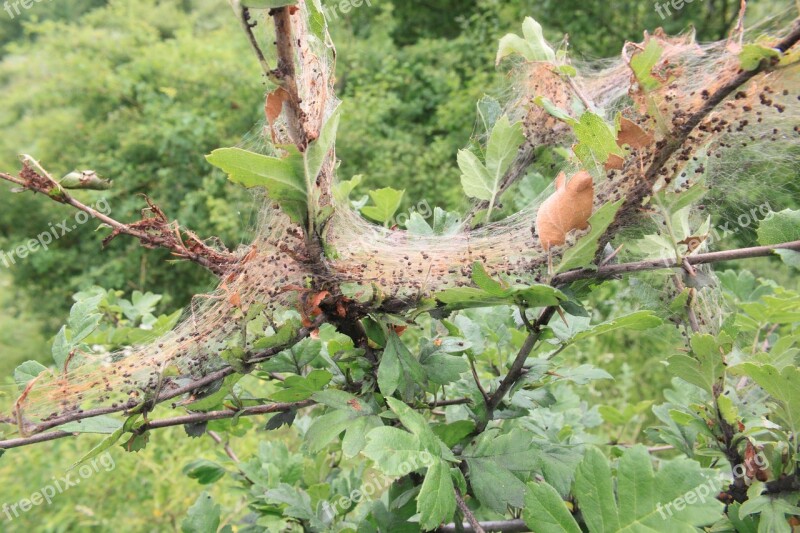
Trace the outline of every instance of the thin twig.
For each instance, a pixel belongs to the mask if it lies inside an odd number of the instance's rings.
[[[150,421],[143,424],[136,429],[136,434],[142,434],[147,431],[189,424],[195,424],[244,416],[252,416],[290,411],[314,405],[314,401],[306,400],[307,401],[286,404],[282,403],[249,407],[238,410],[231,409],[201,413],[196,413],[170,418]],[[0,449],[5,450],[42,442],[77,436],[81,434],[59,431],[55,431],[30,437],[0,441]]]
[[[51,178],[46,175],[53,187],[59,189],[57,194],[48,194],[47,190],[42,189],[32,182],[4,173],[0,173],[0,178],[30,190],[41,193],[54,201],[67,205],[87,214],[113,229],[115,234],[123,234],[136,238],[144,245],[148,247],[158,247],[170,250],[175,256],[189,260],[207,269],[220,277],[230,270],[239,260],[237,256],[229,252],[213,250],[196,239],[195,247],[199,252],[188,249],[179,238],[166,238],[118,221],[84,204],[73,197],[63,189]]]
[[[520,533],[530,531],[530,528],[520,519],[512,519],[508,520],[486,521],[479,522],[479,526],[485,531],[499,533]],[[435,530],[439,533],[455,533],[459,532],[470,533],[474,533],[475,529],[468,523],[463,523],[459,529],[456,524],[452,523],[443,526]]]
[[[217,444],[222,445],[225,452],[228,457],[236,463],[240,462],[239,458],[231,447],[229,442],[224,442],[220,435],[213,431],[208,430],[207,433]]]
[[[587,268],[570,271],[554,276],[552,285],[564,285],[581,279],[605,279],[627,273],[674,268],[683,268],[684,260],[678,260],[674,258],[664,258],[666,259],[649,260],[602,266],[596,269]],[[800,240],[774,245],[753,247],[699,254],[686,257],[685,261],[692,265],[699,265],[734,260],[769,256],[774,254],[776,250],[787,250],[800,251]]]
[[[455,492],[455,496],[458,507],[471,527],[471,530],[475,533],[484,533],[486,532],[467,505],[460,490],[456,487]]]

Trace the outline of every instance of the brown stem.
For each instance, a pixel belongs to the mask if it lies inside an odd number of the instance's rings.
[[[531,531],[522,519],[512,519],[510,520],[484,521],[478,523],[479,527],[484,531],[500,533],[518,533]],[[435,530],[439,533],[456,533],[462,531],[466,533],[473,533],[477,530],[469,523],[462,524],[460,529],[456,524],[452,523],[443,526]]]
[[[666,259],[647,260],[621,264],[602,266],[596,269],[587,268],[570,271],[554,276],[552,285],[564,285],[581,279],[605,279],[627,273],[674,268],[683,268],[684,259],[678,260],[674,258],[664,258]],[[800,252],[800,240],[774,245],[753,247],[692,255],[684,258],[691,265],[699,265],[734,260],[769,256],[774,254],[776,250],[791,250]]]
[[[142,434],[146,431],[190,424],[195,424],[217,420],[227,419],[239,416],[252,416],[290,411],[314,405],[313,401],[307,400],[302,402],[264,405],[234,410],[229,409],[204,413],[198,413],[160,420],[148,421],[136,429],[137,434]],[[0,441],[0,449],[5,450],[25,446],[31,444],[75,436],[80,434],[60,431],[55,431],[30,437]]]
[[[532,326],[529,334],[520,350],[507,374],[501,382],[496,391],[491,395],[487,404],[487,415],[485,421],[480,424],[476,429],[476,433],[482,432],[488,423],[493,417],[494,411],[508,392],[525,374],[524,364],[533,349],[540,338],[545,327],[556,313],[557,307],[547,307]]]
[[[456,487],[455,492],[455,496],[458,507],[471,527],[471,531],[478,533],[484,533],[486,532],[467,505],[460,490]]]
[[[222,445],[225,452],[228,457],[236,463],[239,463],[240,461],[238,457],[228,442],[223,441],[220,435],[213,431],[207,431],[207,435],[219,445]]]
[[[158,247],[170,250],[175,256],[192,261],[219,276],[223,275],[227,272],[238,262],[238,258],[233,254],[226,251],[217,251],[205,245],[190,232],[185,232],[192,242],[192,249],[187,248],[182,241],[176,234],[180,236],[180,230],[176,231],[166,223],[150,232],[136,227],[136,223],[132,224],[124,224],[84,204],[73,197],[48,176],[42,176],[28,168],[25,172],[29,173],[33,172],[41,181],[28,180],[5,173],[0,173],[0,178],[30,190],[41,193],[55,201],[72,207],[93,217],[112,228],[113,232],[112,237],[121,234],[129,235],[139,240],[144,246],[153,248]],[[148,201],[151,210],[160,214],[160,210]],[[57,193],[51,194],[51,191],[57,191]]]

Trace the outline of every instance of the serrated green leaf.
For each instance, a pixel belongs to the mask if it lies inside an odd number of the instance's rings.
[[[65,371],[65,364],[74,345],[67,339],[67,327],[63,325],[55,337],[52,348],[52,356],[58,370],[61,372]]]
[[[378,223],[385,224],[392,220],[392,219],[401,205],[404,194],[404,190],[396,190],[390,187],[377,190],[370,191],[369,195],[375,205],[371,206],[366,206],[361,209],[362,215]]]
[[[320,391],[330,382],[333,377],[331,373],[327,371],[318,369],[312,371],[306,377],[298,376],[288,376],[281,385],[284,389],[278,391],[272,395],[272,399],[279,402],[298,402],[309,398],[316,392]]]
[[[780,212],[774,213],[760,223],[757,233],[759,243],[764,246],[780,244],[800,240],[800,210],[793,210],[787,209]]]
[[[624,198],[612,203],[607,203],[600,208],[592,215],[588,221],[591,227],[590,232],[579,239],[575,245],[566,250],[556,271],[558,273],[578,268],[585,268],[591,266],[598,248],[599,239],[614,220],[617,212],[624,202]]]
[[[520,55],[528,61],[540,61],[555,62],[555,53],[544,39],[541,25],[531,17],[526,17],[523,23],[523,37],[513,34],[508,34],[501,38],[498,51],[496,58],[496,63],[499,63],[502,59],[515,53]]]
[[[48,369],[37,361],[26,361],[17,367],[14,372],[14,379],[17,385],[23,388],[32,380]]]
[[[449,522],[452,518],[456,508],[455,491],[449,467],[443,460],[437,460],[428,469],[417,500],[417,509],[420,515],[420,526],[425,530],[435,529],[441,522]]]
[[[783,408],[781,412],[786,419],[793,432],[797,433],[800,429],[800,368],[793,366],[787,366],[780,370],[771,365],[759,365],[749,362],[741,365],[737,365],[736,370],[740,370],[754,381],[768,393],[782,404]]]
[[[303,170],[304,158],[295,147],[287,147],[288,155],[282,159],[262,155],[237,148],[226,148],[216,150],[206,157],[209,163],[223,170],[232,182],[248,187],[263,187],[271,199],[279,204],[284,212],[296,223],[301,223],[308,218],[308,195]]]
[[[626,330],[641,331],[654,328],[661,325],[663,321],[651,311],[638,311],[594,326],[589,329],[579,332],[565,342],[569,343],[573,343],[596,336],[619,330]]]
[[[591,112],[584,112],[577,122],[572,121],[572,127],[578,142],[573,148],[574,153],[582,163],[584,168],[594,174],[604,173],[605,165],[611,155],[624,156],[624,151],[617,143],[617,131],[600,116]]]
[[[199,484],[204,485],[212,484],[224,477],[226,470],[220,465],[214,462],[203,459],[201,459],[188,463],[182,470],[183,474],[192,479],[197,480]]]
[[[220,505],[215,505],[211,497],[207,492],[203,492],[189,509],[187,516],[181,523],[181,527],[182,533],[217,533],[220,522]]]
[[[377,377],[380,390],[386,396],[391,396],[395,391],[400,390],[403,397],[409,399],[412,395],[415,386],[423,386],[426,381],[425,371],[420,362],[415,358],[392,329],[387,336],[387,344],[382,355]]]
[[[581,533],[580,528],[556,490],[547,483],[528,483],[525,499],[525,507],[523,511],[523,521],[533,530],[543,533]]]
[[[694,356],[678,355],[668,358],[668,369],[675,375],[701,388],[710,393],[717,386],[721,383],[725,373],[725,359],[720,346],[712,335],[705,334],[694,334],[690,342]]]
[[[58,427],[59,430],[70,433],[108,434],[113,434],[123,427],[123,422],[115,418],[107,416],[100,416],[79,421],[69,423]]]
[[[317,453],[330,443],[350,425],[352,421],[356,416],[352,413],[345,410],[332,410],[325,414],[314,419],[305,436],[305,440],[311,453]]]
[[[361,453],[373,461],[376,467],[387,476],[404,476],[415,470],[426,467],[432,458],[429,452],[425,451],[417,436],[397,428],[385,426],[371,430],[367,435],[367,443]]]

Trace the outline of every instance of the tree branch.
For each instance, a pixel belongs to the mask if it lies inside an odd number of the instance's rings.
[[[314,405],[313,401],[307,400],[302,402],[270,404],[244,408],[239,410],[230,409],[203,413],[198,413],[147,422],[136,428],[136,434],[142,434],[146,431],[190,424],[195,424],[217,420],[227,419],[239,416],[252,416],[290,411]],[[81,433],[72,433],[60,431],[55,431],[30,437],[0,441],[0,449],[10,449],[25,446],[31,444],[77,436]]]
[[[525,373],[524,368],[524,364],[541,336],[544,328],[557,311],[557,307],[552,306],[544,309],[542,313],[532,326],[529,334],[520,350],[507,374],[501,382],[497,389],[489,398],[487,402],[487,413],[486,420],[475,429],[478,434],[483,431],[488,423],[493,417],[494,411],[509,391]]]
[[[552,285],[564,285],[582,279],[606,279],[627,273],[684,267],[684,262],[694,265],[708,264],[726,261],[769,256],[774,254],[776,250],[791,250],[800,252],[800,240],[776,245],[753,247],[691,255],[681,259],[669,258],[653,260],[647,260],[621,264],[602,266],[596,269],[587,268],[570,271],[554,276],[552,280]]]
[[[455,492],[455,496],[458,507],[466,519],[470,527],[470,530],[476,533],[485,533],[484,529],[467,505],[460,490],[456,487]]]
[[[36,162],[28,156],[24,156],[23,167],[18,177],[5,173],[0,173],[0,178],[35,193],[40,193],[59,203],[70,206],[98,220],[113,229],[112,234],[103,241],[104,246],[118,235],[123,234],[131,236],[139,240],[145,248],[163,248],[169,250],[177,257],[194,262],[220,276],[231,270],[238,262],[240,258],[226,250],[222,251],[216,250],[207,245],[193,233],[180,227],[177,223],[168,220],[162,210],[145,197],[149,207],[143,211],[143,220],[132,224],[124,224],[82,203],[73,197]],[[30,166],[37,166],[36,171]],[[188,240],[188,244],[183,241]]]
[[[478,522],[483,531],[501,533],[518,533],[531,531],[521,518],[502,521],[490,521]],[[464,523],[459,528],[456,524],[452,523],[443,526],[437,529],[437,533],[456,533],[462,531],[466,533],[474,533],[479,530],[474,529],[472,525],[468,523]]]

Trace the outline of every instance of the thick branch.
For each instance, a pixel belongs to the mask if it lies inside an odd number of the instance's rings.
[[[156,405],[185,394],[189,394],[203,387],[219,381],[236,372],[231,366],[227,366],[193,382],[181,387],[163,390],[157,398],[143,401],[133,405],[125,404],[115,407],[98,408],[69,414],[38,424],[29,429],[30,433],[39,433],[69,423],[104,415],[122,412],[130,412],[144,405]],[[310,335],[322,322],[318,322],[307,328],[302,328],[292,340],[284,345],[252,354],[244,363],[245,365],[256,364],[264,361],[294,345]]]

